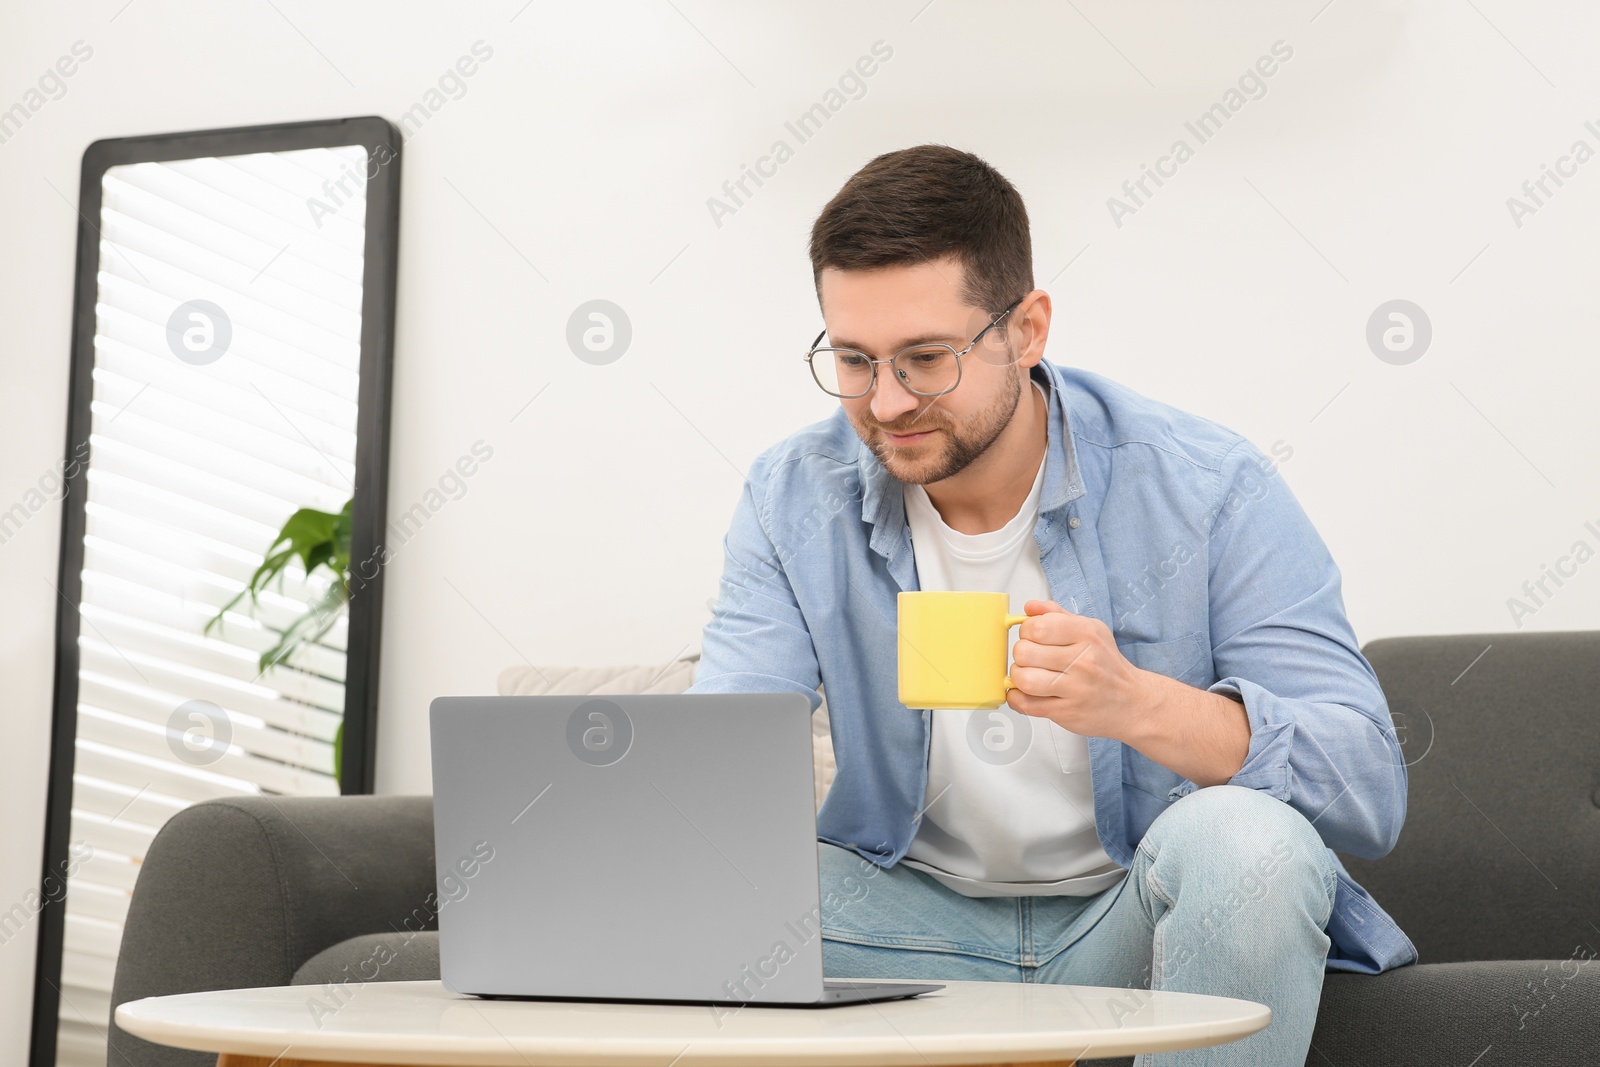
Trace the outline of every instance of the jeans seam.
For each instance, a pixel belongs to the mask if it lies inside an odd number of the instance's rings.
[[[1152,894],[1164,904],[1169,912],[1175,905],[1175,901],[1168,897],[1153,877],[1153,866],[1158,854],[1147,849],[1145,844],[1148,840],[1148,836],[1140,841],[1135,851],[1135,861],[1139,852],[1143,851],[1149,859],[1146,872],[1145,881]],[[1153,935],[1157,932],[1154,920],[1141,908],[1140,910],[1145,916]]]
[[[1324,856],[1328,870],[1325,882],[1325,896],[1328,902],[1327,912],[1320,924],[1325,933],[1334,911],[1338,883],[1337,872],[1331,860],[1327,859],[1329,854],[1325,848]]]
[[[1019,907],[1019,922],[1018,955],[1019,964],[1025,967],[1036,967],[1038,962],[1033,950],[1032,925],[1032,897],[1018,897]]]
[[[1145,918],[1151,930],[1152,946],[1150,977],[1151,989],[1158,989],[1162,986],[1160,976],[1164,969],[1166,950],[1166,930],[1158,925],[1142,905],[1138,910]],[[1144,848],[1148,836],[1140,841],[1134,858],[1140,850],[1144,851],[1149,860],[1143,880],[1151,895],[1160,900],[1165,906],[1166,912],[1171,912],[1175,904],[1164,892],[1154,877],[1153,866],[1159,853]],[[1148,1062],[1147,1056],[1140,1056],[1138,1062],[1142,1064]]]
[[[934,951],[955,953],[989,959],[1018,966],[1020,961],[997,952],[988,946],[942,940],[892,936],[887,935],[852,934],[835,931],[822,934],[825,940],[855,944],[868,947],[903,948],[918,951]]]

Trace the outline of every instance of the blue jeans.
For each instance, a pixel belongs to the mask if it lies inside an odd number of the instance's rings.
[[[1331,857],[1312,822],[1295,809],[1261,791],[1225,784],[1195,790],[1164,809],[1142,837],[1123,881],[1093,896],[966,897],[919,870],[900,864],[882,869],[849,849],[819,842],[824,973],[829,977],[1032,982],[1195,992],[1251,1000],[1270,1006],[1274,1017],[1265,1029],[1238,1041],[1213,1047],[1137,1056],[1134,1067],[1191,1067],[1221,1065],[1286,1067],[1305,1064],[1320,1001],[1336,877]]]

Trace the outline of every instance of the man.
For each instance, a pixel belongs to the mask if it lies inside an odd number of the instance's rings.
[[[1415,946],[1342,867],[1332,849],[1371,859],[1390,851],[1404,821],[1407,775],[1384,697],[1344,615],[1338,567],[1271,461],[1241,435],[1092,374],[1045,361],[1052,299],[1033,285],[1028,217],[1016,188],[977,156],[928,144],[879,156],[851,178],[816,219],[809,248],[825,327],[808,356],[813,383],[839,399],[839,410],[763,452],[754,462],[725,540],[725,569],[691,692],[798,691],[828,703],[837,770],[818,819],[825,971],[829,976],[1042,982],[1128,987],[1127,1014],[1145,989],[1206,993],[1264,1002],[1274,1013],[1266,1030],[1221,1047],[1140,1057],[1139,1065],[1305,1063],[1326,968],[1376,973],[1417,960]],[[1014,633],[1008,704],[994,711],[908,709],[897,700],[897,593],[921,588],[1005,591],[1029,616]]]

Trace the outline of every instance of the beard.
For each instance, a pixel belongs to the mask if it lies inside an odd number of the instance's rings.
[[[923,409],[909,425],[895,428],[895,432],[938,431],[935,435],[909,447],[896,447],[887,440],[882,429],[875,424],[866,426],[852,418],[856,432],[893,477],[904,483],[925,485],[952,477],[964,470],[989,448],[1015,416],[1022,390],[1022,371],[1015,362],[1008,365],[1005,386],[991,403],[961,424],[930,422],[933,406]]]

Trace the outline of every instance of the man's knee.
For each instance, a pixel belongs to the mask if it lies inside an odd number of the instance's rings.
[[[1298,850],[1324,851],[1326,847],[1316,829],[1300,811],[1264,792],[1230,784],[1223,784],[1195,790],[1171,804],[1152,824],[1149,832],[1162,834],[1171,841],[1206,839],[1218,848],[1246,848],[1274,837],[1281,837]]]
[[[1299,878],[1308,892],[1317,891],[1326,896],[1326,910],[1331,910],[1336,881],[1332,859],[1316,828],[1300,811],[1264,792],[1225,784],[1195,790],[1171,804],[1151,825],[1141,845],[1149,855],[1165,854],[1183,864],[1219,864],[1242,882],[1240,891],[1248,896],[1266,895],[1270,886],[1278,883],[1286,874],[1290,882]]]

